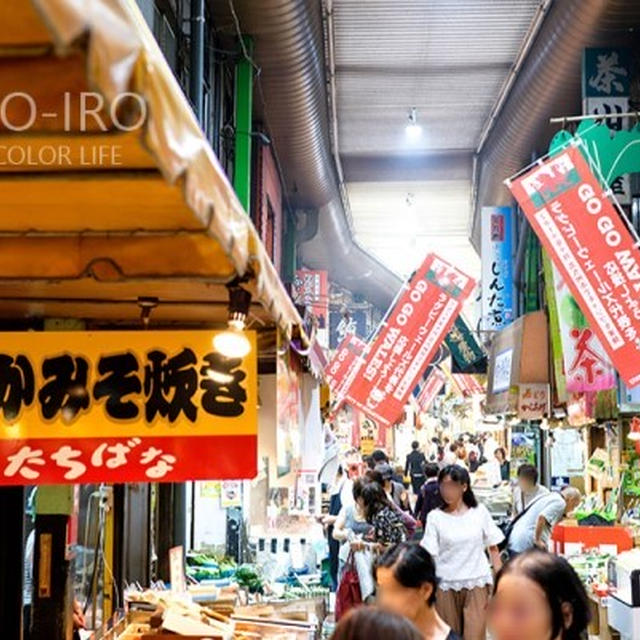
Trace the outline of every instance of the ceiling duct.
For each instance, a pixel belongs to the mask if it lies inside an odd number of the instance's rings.
[[[341,197],[329,140],[329,126],[321,3],[317,0],[234,0],[230,4],[235,10],[243,33],[254,37],[254,60],[260,71],[260,88],[264,102],[264,115],[282,167],[287,190],[293,206],[304,208],[313,208],[319,211],[318,232],[313,239],[300,245],[300,257],[305,267],[329,270],[330,279],[382,309],[387,308],[403,283],[401,279],[356,243],[349,225]]]
[[[586,46],[623,44],[632,34],[632,28],[638,26],[640,19],[640,3],[627,0],[562,0],[553,3],[512,86],[492,123],[484,144],[478,151],[474,189],[472,241],[478,250],[480,243],[480,207],[511,204],[512,197],[502,182],[530,162],[532,152],[541,155],[545,153],[553,130],[549,125],[549,117],[580,113],[582,51]]]

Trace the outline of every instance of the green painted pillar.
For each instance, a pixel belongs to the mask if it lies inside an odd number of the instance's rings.
[[[284,236],[283,243],[281,277],[284,282],[289,283],[293,283],[297,266],[296,235],[294,214],[285,209],[284,214],[284,218],[285,222],[284,227]]]
[[[245,211],[249,212],[251,200],[252,132],[253,86],[253,67],[249,60],[244,57],[236,63],[235,76],[235,124],[236,128],[235,143],[234,186],[237,195]],[[253,42],[251,38],[243,35],[244,48],[250,57],[253,51]]]

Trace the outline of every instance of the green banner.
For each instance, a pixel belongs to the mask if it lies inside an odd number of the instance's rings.
[[[487,364],[486,355],[482,347],[476,339],[472,331],[462,316],[458,316],[453,327],[445,339],[445,342],[451,353],[454,365],[453,370],[454,373],[486,373]]]
[[[549,317],[549,327],[552,350],[552,357],[554,369],[554,374],[557,398],[559,403],[563,404],[567,402],[566,389],[566,382],[564,373],[562,343],[561,338],[558,310],[554,288],[553,270],[551,261],[546,251],[542,250],[542,256],[545,287],[545,292]]]

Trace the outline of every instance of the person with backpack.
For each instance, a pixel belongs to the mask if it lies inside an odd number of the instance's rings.
[[[523,511],[534,501],[538,498],[549,494],[549,489],[538,483],[538,471],[536,467],[530,464],[522,464],[517,471],[517,485],[514,489],[513,496],[513,504],[512,515],[516,516]]]

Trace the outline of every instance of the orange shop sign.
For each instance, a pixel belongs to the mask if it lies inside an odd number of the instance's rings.
[[[153,481],[174,482],[199,479],[252,478],[257,471],[257,361],[255,333],[247,332],[253,350],[243,359],[226,359],[212,348],[212,331],[140,331],[136,332],[57,332],[2,333],[0,352],[0,485]]]

